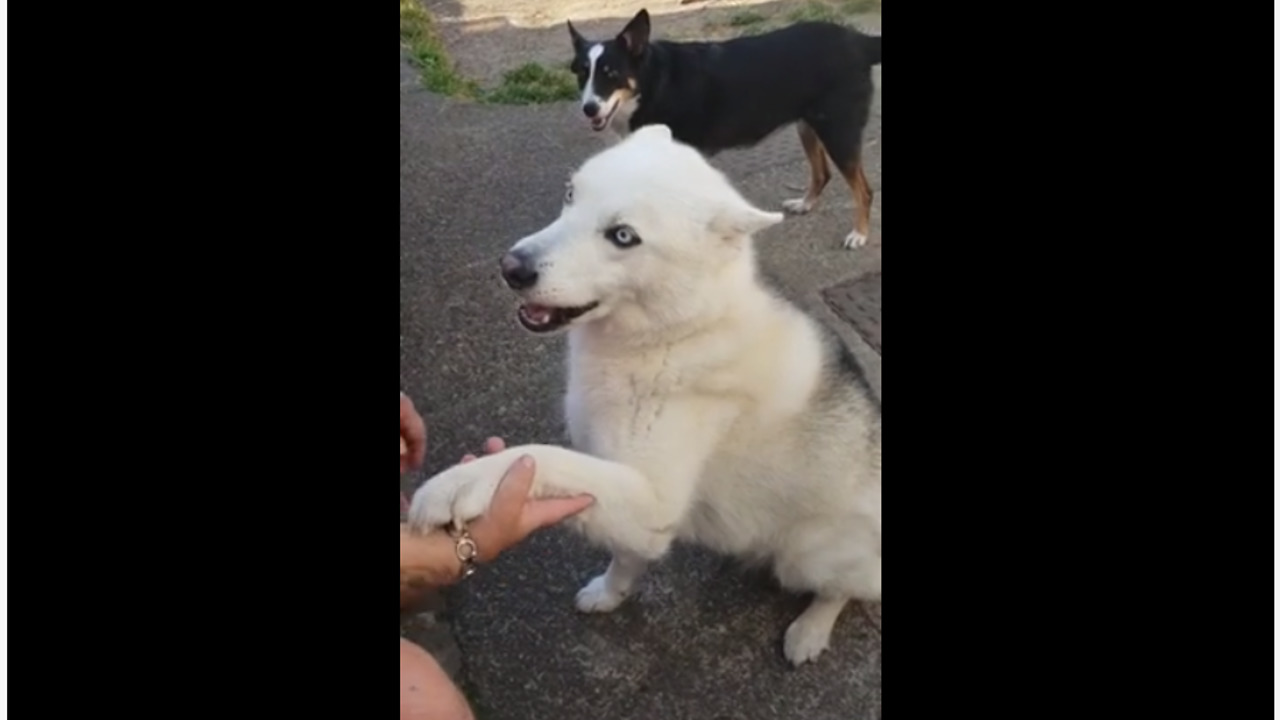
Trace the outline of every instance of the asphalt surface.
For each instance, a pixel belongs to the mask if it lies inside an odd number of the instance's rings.
[[[880,717],[881,657],[880,605],[852,605],[840,616],[829,651],[814,664],[791,670],[780,652],[783,631],[808,600],[779,590],[769,577],[695,548],[679,547],[644,579],[639,592],[613,614],[583,617],[572,608],[575,591],[607,565],[607,556],[564,531],[543,532],[450,592],[445,616],[461,650],[443,648],[482,720],[659,720],[855,719]],[[513,299],[497,279],[497,260],[513,242],[551,222],[558,210],[566,177],[577,164],[606,145],[602,136],[590,133],[573,103],[526,107],[489,106],[451,101],[422,90],[402,58],[400,118],[401,152],[400,260],[401,384],[423,411],[429,426],[428,468],[401,483],[407,489],[497,434],[512,443],[567,441],[559,405],[563,384],[563,339],[535,339],[516,326]],[[851,192],[836,177],[813,212],[770,229],[757,238],[762,267],[782,289],[841,333],[880,392],[879,309],[881,254],[879,94],[867,136],[867,173],[876,195],[870,244],[852,252],[839,247],[851,224]],[[753,150],[726,153],[715,160],[751,200],[770,210],[802,192],[808,170],[795,133],[788,128]],[[873,347],[846,318],[857,311],[874,328]]]

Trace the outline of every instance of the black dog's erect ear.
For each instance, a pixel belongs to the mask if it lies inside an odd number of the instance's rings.
[[[632,20],[628,23],[617,37],[618,41],[623,45],[632,56],[639,56],[643,54],[648,45],[650,32],[650,19],[646,9],[641,9]]]
[[[571,21],[566,21],[575,51],[580,51],[586,47],[589,43],[576,29],[573,25]]]

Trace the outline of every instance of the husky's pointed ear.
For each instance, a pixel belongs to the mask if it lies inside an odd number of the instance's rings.
[[[724,208],[712,219],[710,227],[712,232],[727,239],[733,239],[751,235],[783,221],[785,216],[778,212],[767,212],[756,208],[744,200],[740,201]]]
[[[638,57],[642,55],[647,48],[650,34],[650,19],[646,9],[642,8],[624,28],[617,37],[617,41],[626,49],[631,56]]]
[[[572,22],[567,20],[567,26],[573,45],[575,52],[580,52],[590,43],[577,31]]]

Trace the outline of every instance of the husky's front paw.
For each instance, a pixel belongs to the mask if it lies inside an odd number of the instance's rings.
[[[814,622],[802,614],[789,626],[785,634],[784,643],[784,654],[794,667],[815,659],[828,648],[831,632],[831,626],[818,622]]]
[[[413,530],[421,533],[453,523],[459,524],[469,522],[484,514],[501,478],[501,474],[496,474],[489,463],[474,461],[453,467],[430,479],[416,491],[411,504],[408,521]]]
[[[606,576],[602,574],[591,581],[576,594],[576,606],[581,612],[590,613],[606,613],[614,610],[627,598],[625,593],[612,591],[607,587]]]

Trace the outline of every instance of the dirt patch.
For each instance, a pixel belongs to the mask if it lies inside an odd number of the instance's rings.
[[[613,37],[640,8],[647,8],[652,17],[653,39],[686,40],[719,40],[771,30],[803,19],[822,19],[848,23],[878,34],[880,25],[880,0],[708,0],[682,5],[679,0],[666,0],[660,4],[633,0],[421,0],[424,7],[433,16],[440,39],[461,74],[484,85],[497,85],[507,72],[532,62],[553,69],[564,69],[571,59],[571,46],[564,23],[570,19],[588,39]]]

